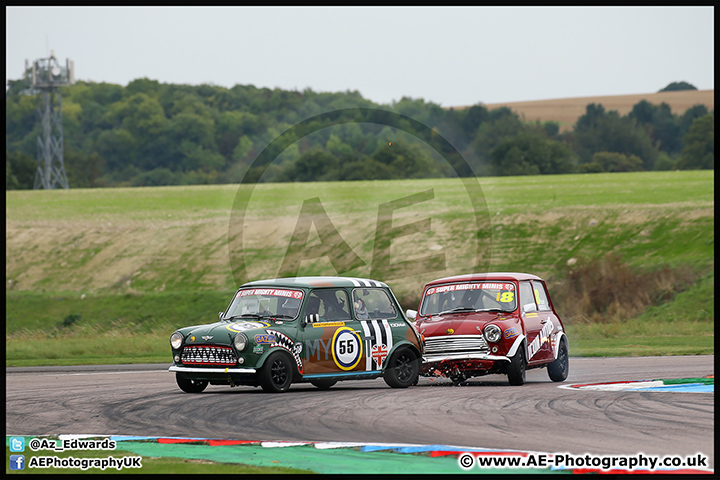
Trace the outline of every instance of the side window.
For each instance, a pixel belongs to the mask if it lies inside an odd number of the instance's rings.
[[[306,315],[318,314],[321,319],[329,321],[347,320],[351,320],[347,293],[341,289],[324,289],[320,290],[314,290],[309,296],[305,314]]]
[[[536,302],[537,302],[539,312],[540,311],[551,311],[546,291],[542,282],[534,280],[533,283],[533,288]]]
[[[369,288],[365,289],[357,289],[353,290],[353,306],[356,318],[360,320],[367,319],[382,319],[395,318],[397,313],[389,296],[384,290],[375,288],[376,289]]]
[[[532,286],[531,286],[530,282],[520,282],[519,288],[520,292],[520,299],[522,311],[523,313],[530,312],[537,312],[537,306],[535,302],[535,298]]]

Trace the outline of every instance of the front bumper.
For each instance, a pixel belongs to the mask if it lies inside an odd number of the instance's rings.
[[[255,374],[257,369],[251,368],[232,368],[228,367],[222,368],[202,368],[192,367],[176,366],[174,365],[169,367],[169,372],[188,373],[213,374],[236,374],[240,375]]]
[[[509,357],[495,355],[476,353],[469,354],[452,354],[442,355],[444,354],[427,355],[423,356],[423,363],[431,364],[448,361],[478,360],[495,362],[500,361],[510,361]]]
[[[420,369],[420,375],[427,376],[449,376],[461,374],[468,376],[473,376],[482,375],[490,373],[502,373],[511,360],[505,356],[476,353],[460,354],[459,353],[443,355],[427,355],[423,357],[423,362]]]

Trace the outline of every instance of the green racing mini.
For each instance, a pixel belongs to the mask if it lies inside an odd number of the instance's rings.
[[[265,392],[286,392],[292,383],[308,382],[320,389],[328,389],[340,380],[383,378],[388,385],[395,388],[405,388],[417,382],[422,355],[422,341],[413,324],[408,320],[387,284],[369,279],[342,277],[299,277],[249,282],[240,287],[225,311],[220,313],[218,322],[178,329],[170,337],[173,361],[169,371],[175,373],[178,386],[187,393],[200,393],[209,385],[260,386]]]

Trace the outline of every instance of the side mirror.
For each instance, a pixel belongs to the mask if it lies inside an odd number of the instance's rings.
[[[417,315],[417,311],[408,309],[406,312],[406,315],[409,319],[414,320],[416,319]]]
[[[222,311],[218,313],[218,316],[221,321],[223,319],[224,311],[223,313]]]
[[[320,318],[318,314],[309,314],[311,315],[306,315],[301,322],[301,327],[304,327],[309,323],[319,322]]]
[[[523,305],[522,309],[523,313],[532,312],[532,311],[536,311],[534,302],[533,304],[529,304]]]

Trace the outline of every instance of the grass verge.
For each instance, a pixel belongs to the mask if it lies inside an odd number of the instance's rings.
[[[236,194],[248,186],[211,186],[6,192],[6,366],[169,362],[168,336],[178,327],[213,322],[229,300],[236,283],[230,268],[229,222]],[[492,250],[486,253],[488,271],[527,271],[548,279],[551,297],[568,330],[572,355],[651,355],[713,353],[714,310],[714,171],[612,173],[608,174],[479,178],[488,216],[482,235],[492,238]],[[276,277],[304,200],[318,196],[337,229],[366,264],[342,275],[371,276],[379,205],[394,204],[408,195],[432,191],[431,200],[398,208],[393,214],[393,229],[432,219],[433,230],[395,237],[391,260],[424,258],[431,251],[446,254],[446,271],[426,271],[400,278],[377,277],[390,283],[404,308],[416,309],[423,283],[442,276],[467,272],[476,264],[467,229],[474,224],[465,188],[458,179],[262,184],[255,186],[247,216],[243,249],[251,280]],[[324,275],[337,273],[326,256],[302,262],[298,275]]]
[[[310,474],[315,472],[284,467],[263,467],[232,463],[222,463],[205,460],[197,460],[168,457],[141,457],[141,468],[124,468],[119,470],[115,468],[88,468],[84,470],[80,468],[28,468],[32,457],[48,456],[66,459],[71,457],[75,459],[102,458],[112,457],[119,460],[125,457],[138,457],[138,455],[128,451],[116,450],[111,452],[99,451],[84,451],[46,452],[40,451],[36,452],[28,451],[18,454],[25,455],[26,467],[22,470],[11,470],[9,460],[6,464],[6,474],[114,474],[214,474]],[[6,458],[16,454],[6,447]]]
[[[16,291],[7,296],[8,322],[6,326],[6,366],[160,363],[170,363],[169,335],[178,327],[215,322],[217,311],[224,308],[227,297],[217,292],[193,293],[151,293],[139,295],[117,295],[80,298],[77,294],[67,294],[62,297]],[[571,356],[613,356],[714,354],[714,272],[697,280],[688,290],[675,294],[671,301],[645,309],[643,313],[630,319],[601,322],[563,317],[562,307],[558,309],[568,331]]]

